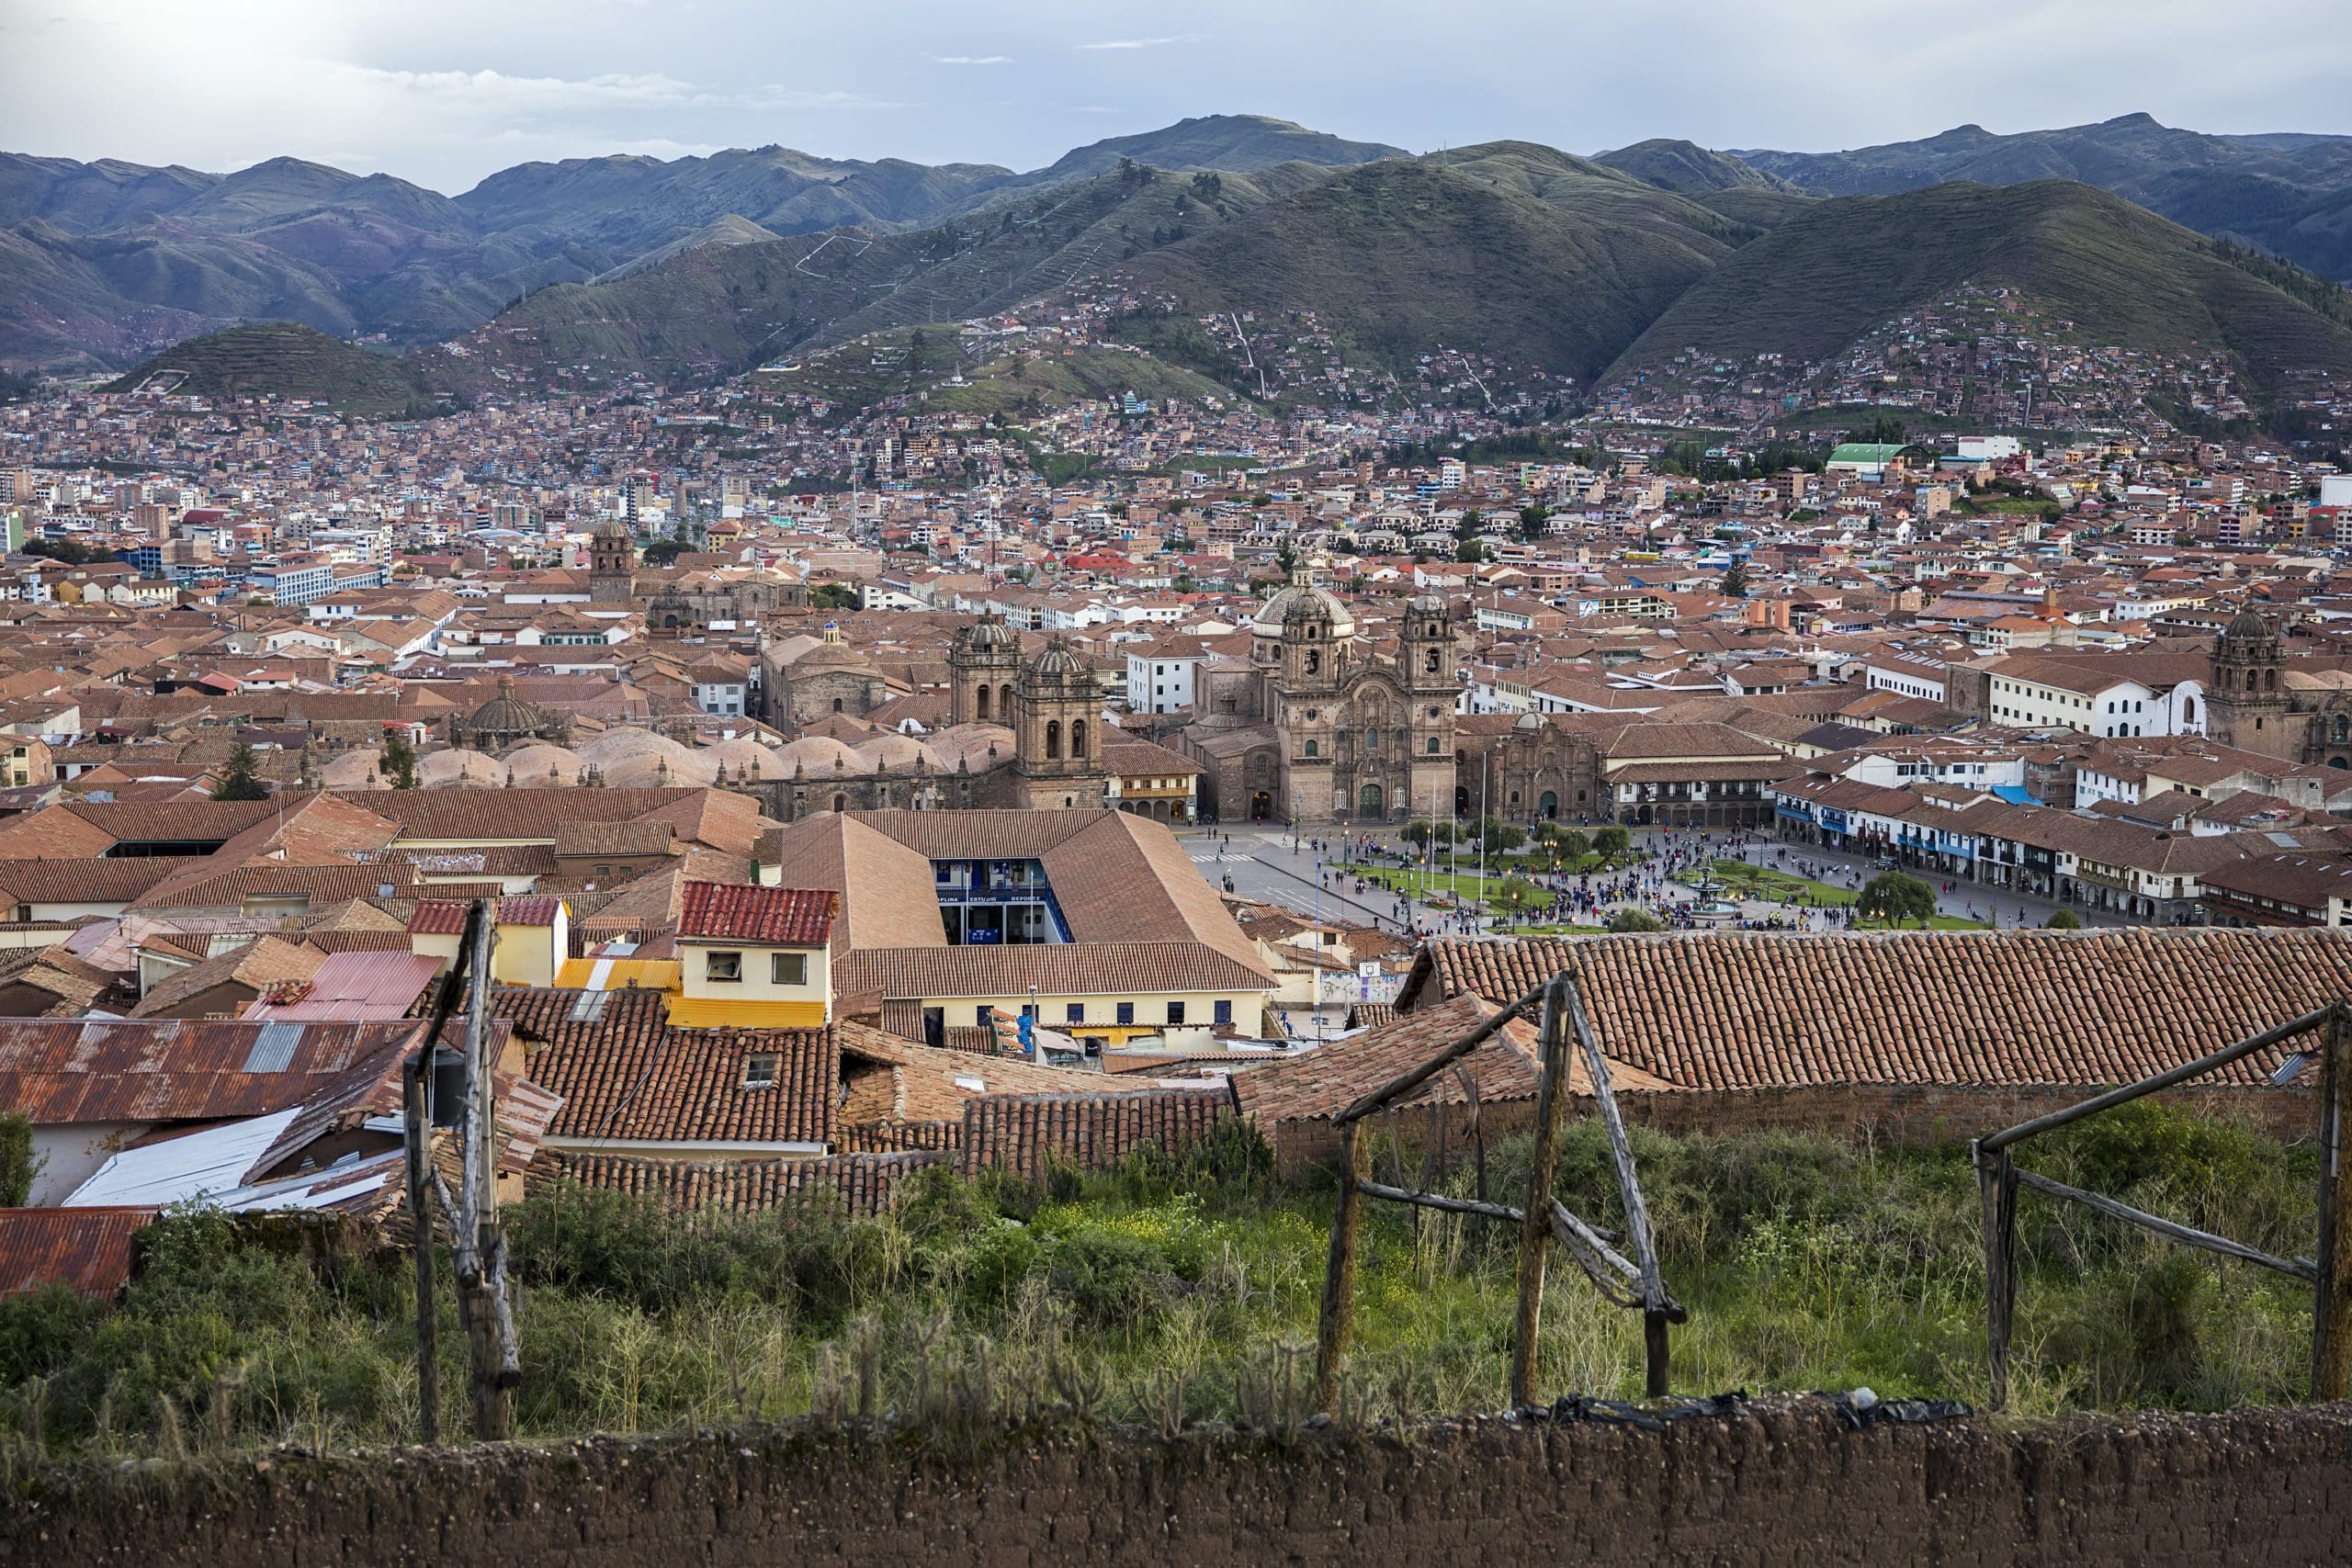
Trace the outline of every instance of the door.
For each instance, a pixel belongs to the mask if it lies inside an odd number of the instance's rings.
[[[1541,793],[1538,805],[1541,815],[1544,820],[1556,820],[1558,814],[1558,800],[1556,793],[1549,790]]]
[[[1366,784],[1361,787],[1359,794],[1359,816],[1368,818],[1376,818],[1385,816],[1383,789],[1377,784]]]

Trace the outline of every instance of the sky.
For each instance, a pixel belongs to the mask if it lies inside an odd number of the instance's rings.
[[[452,195],[514,163],[628,152],[668,158],[776,143],[827,156],[1043,166],[1071,147],[1212,112],[1261,113],[1416,152],[1510,136],[1585,153],[1665,135],[1718,147],[1826,150],[1925,136],[1969,121],[2000,132],[2084,123],[2137,111],[2199,130],[2352,132],[2352,33],[2342,0],[1899,0],[1870,8],[1815,0],[1678,0],[1670,11],[1623,4],[1246,0],[1111,6],[1095,0],[0,0],[0,149],[228,171],[281,154],[402,177]]]

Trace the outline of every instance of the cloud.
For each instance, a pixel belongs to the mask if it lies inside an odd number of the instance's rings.
[[[933,63],[946,66],[989,66],[1014,63],[1013,56],[1000,55],[974,56],[956,55],[930,57]]]
[[[605,110],[894,108],[909,107],[846,91],[813,91],[771,84],[749,92],[714,92],[663,73],[609,73],[582,78],[516,76],[492,70],[421,72],[387,69],[334,62],[331,68],[366,83],[437,100],[445,106],[512,115]]]
[[[1200,35],[1113,39],[1081,43],[1074,46],[1077,50],[1090,51],[1138,51],[1193,41],[1196,41]]]

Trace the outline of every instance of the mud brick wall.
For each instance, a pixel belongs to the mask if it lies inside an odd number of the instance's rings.
[[[1404,1440],[1307,1438],[1289,1449],[1228,1437],[1004,1439],[960,1461],[926,1450],[917,1438],[786,1432],[220,1464],[192,1472],[107,1470],[15,1478],[0,1506],[0,1562],[277,1568],[384,1563],[611,1568],[792,1563],[1179,1564],[1273,1562],[1351,1568],[1369,1562],[1866,1565],[1927,1560],[1948,1565],[2313,1563],[2345,1561],[2352,1529],[2352,1406],[2003,1427],[1977,1419],[1847,1431],[1820,1400],[1795,1399],[1673,1424],[1657,1433],[1596,1424],[1430,1423]]]

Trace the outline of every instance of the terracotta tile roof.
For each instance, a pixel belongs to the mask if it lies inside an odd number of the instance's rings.
[[[703,882],[685,883],[678,933],[682,938],[732,941],[796,947],[827,946],[839,896],[831,890],[732,886]]]
[[[490,996],[492,1016],[508,1021],[526,1042],[585,1047],[641,1048],[667,1033],[667,998],[663,992],[649,989],[589,990],[496,986]],[[429,1003],[429,996],[419,1002],[419,1010]]]
[[[348,795],[355,803],[398,824],[403,839],[472,840],[555,840],[564,821],[632,821],[700,795],[719,793],[697,788],[635,789],[514,789],[493,790],[357,791]]]
[[[2080,932],[1930,932],[1833,935],[1717,932],[1430,942],[1399,1001],[1417,1010],[1466,991],[1492,999],[1515,998],[1565,965],[1577,968],[1604,1050],[1681,1089],[1720,1089],[1824,1084],[2095,1085],[2131,1082],[2352,994],[2352,932],[2132,929]],[[2216,1081],[2262,1084],[2287,1046],[2239,1062]]]
[[[62,1281],[79,1294],[109,1297],[127,1283],[132,1269],[135,1235],[157,1216],[155,1208],[0,1209],[0,1298],[28,1293],[53,1281]]]
[[[1115,1166],[1134,1148],[1150,1145],[1172,1152],[1206,1133],[1219,1118],[1232,1113],[1231,1094],[1222,1084],[1212,1089],[1159,1089],[1090,1094],[981,1096],[967,1104],[959,1167],[967,1176],[987,1168],[1005,1168],[1034,1179],[1044,1175],[1047,1158],[1095,1171]]]
[[[607,821],[567,820],[558,823],[552,853],[561,857],[628,857],[666,854],[674,841],[674,829],[668,821]]]
[[[919,1170],[948,1164],[953,1156],[937,1151],[846,1154],[816,1158],[760,1158],[703,1162],[649,1159],[617,1155],[560,1151],[541,1161],[543,1179],[566,1179],[581,1185],[656,1200],[670,1209],[686,1210],[711,1208],[736,1213],[756,1213],[813,1201],[839,1202],[854,1217],[868,1218],[893,1208],[902,1181]]]
[[[190,866],[207,863],[207,857],[130,857],[114,858],[25,860],[0,862],[0,892],[21,903],[109,903],[132,901],[169,876]]]
[[[658,1035],[545,1045],[530,1055],[528,1077],[565,1101],[549,1134],[558,1140],[691,1142],[830,1143],[834,1124],[840,1076],[838,1042],[830,1030],[665,1031]],[[772,1084],[746,1087],[747,1060],[756,1054],[778,1057]]]
[[[1039,1066],[1024,1060],[930,1047],[853,1021],[838,1024],[845,1089],[843,1121],[854,1123],[910,1122],[933,1123],[959,1122],[967,1104],[977,1096],[1011,1093],[1068,1093],[1087,1081],[1070,1070]]]

